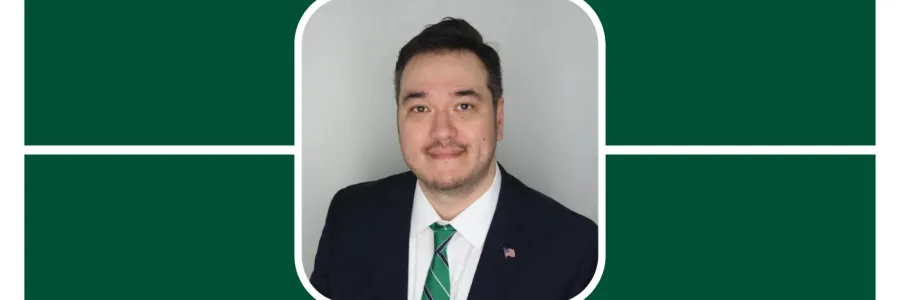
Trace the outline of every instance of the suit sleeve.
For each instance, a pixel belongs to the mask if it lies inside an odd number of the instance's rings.
[[[336,214],[340,212],[339,205],[342,199],[343,190],[336,193],[331,202],[327,213],[324,227],[319,242],[314,264],[313,271],[310,277],[310,282],[315,289],[324,296],[328,298],[332,298],[332,293],[330,284],[331,280],[330,276],[331,272],[331,260],[332,242],[334,235]]]
[[[579,256],[580,257],[572,283],[571,287],[567,293],[567,299],[573,298],[586,289],[588,285],[593,278],[598,266],[598,229],[595,224],[592,230],[586,230],[584,241],[588,241],[580,248],[584,249]]]

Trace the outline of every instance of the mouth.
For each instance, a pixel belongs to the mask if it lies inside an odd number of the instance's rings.
[[[439,160],[444,159],[449,159],[456,158],[460,156],[465,152],[465,148],[434,148],[427,152],[430,158]]]

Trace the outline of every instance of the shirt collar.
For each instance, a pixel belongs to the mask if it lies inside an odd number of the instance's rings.
[[[428,229],[431,224],[436,222],[447,223],[451,224],[456,230],[458,235],[459,233],[476,248],[482,248],[497,205],[500,190],[501,180],[501,172],[498,164],[495,161],[495,173],[491,187],[482,195],[452,220],[448,222],[442,222],[440,217],[428,201],[421,189],[419,181],[416,185],[411,222],[411,236]]]

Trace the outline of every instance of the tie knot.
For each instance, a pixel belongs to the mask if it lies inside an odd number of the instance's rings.
[[[441,231],[446,232],[453,232],[457,231],[452,227],[453,226],[448,224],[446,225],[442,225],[437,222],[434,223],[430,225],[430,227],[433,231],[437,232]]]

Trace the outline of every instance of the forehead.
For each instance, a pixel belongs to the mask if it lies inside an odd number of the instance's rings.
[[[400,83],[401,90],[462,87],[471,88],[486,88],[487,78],[486,69],[478,56],[469,51],[442,51],[444,52],[427,53],[416,55],[409,61],[404,69]]]

